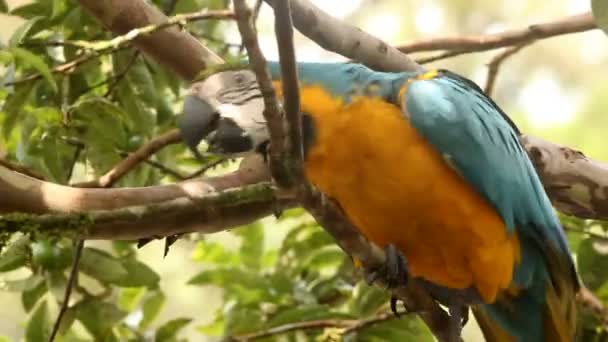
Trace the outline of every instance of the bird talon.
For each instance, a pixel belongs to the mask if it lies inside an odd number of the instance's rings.
[[[395,296],[391,296],[390,303],[391,312],[396,316],[394,317],[400,318],[402,314],[405,314],[409,312],[405,302],[397,297]],[[398,305],[399,301],[401,301],[404,310],[401,314],[398,310]]]

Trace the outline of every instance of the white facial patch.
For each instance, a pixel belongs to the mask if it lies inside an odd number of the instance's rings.
[[[257,84],[254,72],[247,69],[220,72],[208,77],[203,81],[196,84],[191,88],[193,93],[208,103],[223,117],[232,119],[251,139],[255,147],[269,139],[265,118],[264,120],[263,112],[265,107],[264,102]]]
[[[227,103],[217,104],[217,109],[221,116],[232,119],[237,125],[243,129],[252,140],[254,146],[257,146],[263,142],[268,140],[269,137],[265,120],[263,115],[264,103],[261,98],[256,98],[246,102],[241,105],[225,104]]]

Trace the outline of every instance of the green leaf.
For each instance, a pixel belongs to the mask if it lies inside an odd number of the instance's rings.
[[[346,256],[344,252],[336,245],[329,245],[313,251],[302,263],[304,266],[316,269],[327,267],[338,267],[345,260]]]
[[[64,297],[67,284],[67,278],[63,272],[48,272],[46,278],[46,283],[50,293],[52,293],[55,298],[58,302],[62,301]]]
[[[153,131],[155,121],[155,116],[150,107],[146,105],[143,101],[139,100],[136,92],[135,85],[129,82],[120,82],[116,90],[116,94],[120,104],[125,110],[128,115],[130,122],[133,124],[131,128],[133,130],[132,134],[136,134],[144,136],[150,136]]]
[[[25,342],[34,342],[47,341],[50,333],[50,318],[46,301],[40,302],[40,304],[31,316],[27,324],[25,334]]]
[[[31,277],[31,283],[29,287],[24,290],[21,294],[21,301],[24,308],[26,312],[29,312],[36,304],[45,293],[47,293],[47,288],[45,279],[39,276]]]
[[[167,322],[164,324],[157,330],[156,335],[155,342],[169,342],[176,341],[176,336],[179,331],[180,330],[187,325],[193,320],[189,318],[178,318]]]
[[[118,300],[118,306],[121,310],[128,311],[128,312],[133,311],[140,302],[146,293],[146,287],[136,287],[134,288],[122,288]]]
[[[359,282],[353,292],[356,296],[353,299],[353,311],[359,315],[364,317],[375,313],[382,305],[386,304],[389,299],[388,292],[376,286],[370,286],[363,282]]]
[[[193,260],[198,262],[215,264],[224,265],[237,265],[240,259],[238,254],[227,250],[223,245],[217,242],[211,241],[201,240],[197,242],[197,243],[192,255]]]
[[[9,12],[8,11],[8,6],[6,2],[6,0],[0,0],[0,12],[5,13]]]
[[[262,225],[258,222],[233,230],[233,233],[241,237],[240,253],[243,264],[254,269],[259,269],[264,249],[264,231]]]
[[[110,335],[112,327],[125,317],[126,313],[113,304],[94,299],[86,299],[75,305],[76,315],[77,318],[92,335],[98,340],[102,340]]]
[[[144,287],[153,288],[157,287],[161,277],[153,270],[145,264],[134,258],[126,258],[122,263],[127,273],[125,276],[111,282],[122,287]]]
[[[373,325],[371,325],[367,328],[357,332],[357,340],[348,340],[351,341],[404,341],[431,342],[435,340],[426,326],[416,316],[412,315],[398,319],[393,319]]]
[[[577,253],[577,259],[578,269],[584,284],[592,290],[595,290],[602,286],[608,279],[608,243],[602,241],[598,241],[592,238],[587,238],[580,243]]]
[[[608,34],[608,3],[604,0],[592,0],[591,3],[592,11],[593,15],[596,25],[600,28],[606,33]]]
[[[219,337],[223,335],[224,335],[225,326],[225,322],[223,318],[219,317],[212,322],[206,325],[200,326],[196,328],[199,332],[207,336],[214,337]]]
[[[47,65],[42,58],[25,49],[17,47],[12,47],[10,50],[17,60],[20,60],[24,63],[36,69],[45,79],[49,84],[54,92],[57,92],[57,85],[51,71]]]
[[[166,298],[163,292],[159,290],[151,292],[149,297],[145,299],[142,310],[143,310],[143,318],[140,323],[140,326],[142,329],[147,327],[158,315],[162,309],[164,305]]]
[[[90,133],[97,133],[101,139],[115,146],[126,146],[127,141],[127,137],[123,126],[126,122],[127,116],[123,110],[115,104],[102,97],[96,97],[92,98],[88,98],[79,102],[74,106],[75,112],[75,117],[87,123]]]
[[[45,18],[41,16],[36,16],[26,21],[16,30],[15,30],[13,34],[9,40],[9,47],[17,47],[27,37],[30,32],[32,27],[40,20]]]
[[[38,17],[45,18],[51,14],[50,11],[51,9],[49,1],[35,1],[37,2],[32,2],[18,7],[11,10],[11,15],[19,16],[26,19],[32,19]]]
[[[259,310],[250,308],[233,307],[232,309],[227,312],[224,318],[225,320],[225,334],[229,336],[242,334],[260,330],[263,325],[261,312]]]
[[[104,283],[112,283],[117,282],[128,276],[128,273],[122,262],[114,257],[110,254],[104,251],[89,247],[87,247],[83,250],[80,262],[80,271],[85,274],[94,278]]]
[[[29,236],[22,236],[17,240],[9,245],[4,252],[0,256],[0,272],[6,272],[14,270],[20,267],[25,266],[30,252],[29,248],[29,244],[30,240]]]
[[[3,123],[2,132],[5,139],[8,139],[14,127],[19,120],[23,112],[23,108],[30,97],[35,87],[35,82],[26,82],[26,83],[15,85],[15,92],[10,95],[5,102],[2,108],[2,112],[5,114],[5,119]]]
[[[222,267],[217,269],[202,271],[189,280],[189,284],[198,285],[215,285],[225,290],[225,295],[229,297],[234,297],[242,304],[255,303],[261,301],[275,301],[280,294],[275,289],[270,281],[256,271],[250,271],[234,268],[228,268]]]

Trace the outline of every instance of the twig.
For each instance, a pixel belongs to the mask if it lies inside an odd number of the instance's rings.
[[[484,92],[490,97],[495,84],[499,69],[501,65],[505,60],[513,55],[531,43],[525,43],[525,44],[514,46],[507,48],[502,52],[498,54],[492,58],[488,65],[488,72],[487,77],[486,84],[484,88]]]
[[[524,29],[513,30],[489,35],[460,36],[436,38],[399,45],[397,48],[404,53],[409,53],[425,51],[444,50],[456,50],[460,52],[473,52],[482,51],[504,47],[524,44],[536,40],[549,38],[557,36],[586,31],[597,28],[594,22],[592,13],[587,13],[571,16],[558,20],[529,26]]]
[[[166,166],[161,163],[154,160],[148,159],[146,159],[142,161],[149,165],[154,168],[155,168],[164,173],[170,175],[179,180],[185,180],[187,176],[182,175],[181,173]],[[124,151],[122,151],[118,154],[123,158],[128,158],[133,155],[132,154]]]
[[[181,25],[187,22],[210,19],[234,19],[234,12],[225,10],[211,11],[203,11],[177,15],[170,18],[165,22],[155,25],[150,25],[143,27],[134,29],[123,35],[119,36],[107,41],[80,43],[80,47],[86,48],[90,50],[79,57],[71,61],[50,69],[52,73],[61,73],[70,71],[81,65],[94,59],[102,55],[115,52],[125,48],[134,40],[139,37],[144,35],[148,35],[165,28],[176,25]],[[4,86],[8,86],[39,79],[43,77],[41,73],[37,73],[14,81],[5,83]]]
[[[338,328],[345,329],[339,334],[343,336],[357,332],[376,324],[395,319],[397,317],[392,313],[381,313],[376,316],[370,318],[358,320],[356,319],[328,319],[307,321],[291,323],[286,324],[258,332],[231,337],[226,340],[231,341],[249,341],[280,335],[294,331],[307,330],[314,330],[328,328]],[[411,314],[407,312],[403,314]]]
[[[123,70],[122,70],[112,78],[108,79],[109,86],[106,92],[103,96],[106,97],[110,96],[118,84],[122,81],[136,61],[140,54],[140,50],[136,50],[132,55]]]
[[[574,228],[562,222],[562,226],[565,231],[581,234],[585,234],[594,239],[603,241],[608,242],[608,235],[604,234],[601,234],[593,232],[587,229],[582,229]]]
[[[256,0],[256,2],[254,5],[252,15],[252,24],[254,32],[257,32],[257,20],[259,16],[260,11],[263,0]],[[245,49],[245,45],[243,41],[239,47],[239,54],[243,53]]]
[[[432,56],[419,58],[414,61],[419,64],[426,64],[445,59],[453,57],[464,54],[468,53],[465,51],[455,50],[457,51],[446,51]]]
[[[263,114],[267,124],[270,138],[269,149],[269,157],[271,173],[277,184],[281,187],[290,183],[289,176],[283,166],[283,157],[285,154],[285,148],[284,144],[286,133],[283,126],[282,111],[276,99],[276,94],[271,82],[271,78],[266,66],[266,60],[263,55],[259,46],[251,21],[251,11],[244,0],[235,0],[234,3],[237,19],[238,28],[248,53],[250,62],[255,73],[264,101],[265,108]]]
[[[326,319],[324,320],[319,320],[307,321],[291,323],[279,326],[262,331],[249,334],[231,337],[226,340],[231,341],[241,341],[239,342],[250,341],[275,336],[299,330],[311,330],[327,328],[347,328],[353,325],[356,320],[338,320]]]
[[[391,312],[384,312],[386,313],[381,313],[374,317],[357,321],[357,323],[352,325],[342,332],[342,335],[345,336],[352,333],[357,332],[379,323],[392,320],[398,318]],[[408,311],[406,312],[400,313],[400,315],[412,314],[413,312]]]
[[[93,51],[84,53],[80,56],[70,61],[57,66],[50,69],[51,73],[68,73],[72,71],[78,67],[83,65],[94,60],[95,59],[104,55],[114,53],[129,47],[125,45],[116,48],[103,51]],[[36,73],[24,77],[20,79],[9,82],[4,83],[3,86],[10,86],[40,79],[44,76],[40,73]]]
[[[607,330],[608,328],[608,308],[604,305],[600,299],[595,296],[595,294],[588,289],[584,287],[582,287],[577,294],[577,302],[581,304],[583,308],[589,311],[601,322],[604,329]]]
[[[197,12],[181,14],[170,17],[163,23],[155,24],[133,29],[127,33],[107,41],[96,42],[92,43],[96,50],[102,50],[113,47],[117,47],[129,43],[142,36],[148,35],[171,26],[180,25],[191,22],[203,20],[235,20],[235,14],[229,10],[215,10],[213,11],[207,10]]]
[[[197,76],[202,69],[214,64],[223,63],[222,59],[186,31],[173,26],[164,29],[147,36],[143,36],[132,42],[135,46],[156,62],[167,67],[184,79],[190,80]],[[132,0],[128,1],[120,0],[77,0],[80,5],[99,20],[102,25],[117,35],[122,35],[135,28],[164,23],[169,19],[155,6],[148,1],[140,0]],[[122,20],[116,20],[119,16]]]
[[[210,163],[206,165],[205,165],[198,170],[184,177],[184,180],[190,179],[198,177],[202,175],[207,171],[227,161],[229,159],[225,158],[220,158]]]
[[[171,0],[167,2],[164,9],[163,10],[164,13],[168,15],[174,11],[176,5],[179,0]]]
[[[45,177],[37,172],[30,169],[22,165],[0,158],[0,166],[6,167],[7,168],[13,171],[27,175],[27,176],[35,178],[41,180],[45,180]]]
[[[110,170],[96,180],[74,184],[75,187],[108,187],[115,183],[120,178],[141,162],[145,161],[148,157],[155,153],[167,145],[179,143],[181,142],[181,136],[178,130],[175,129],[168,132],[149,141],[128,157],[120,162]]]
[[[71,295],[72,290],[74,286],[78,273],[79,265],[82,252],[84,245],[84,240],[77,240],[75,247],[75,253],[70,272],[69,278],[66,287],[63,300],[60,309],[59,313],[56,319],[51,333],[48,341],[53,342],[59,330],[61,323],[63,317],[69,306],[69,302]]]
[[[73,159],[67,175],[66,176],[66,183],[69,183],[72,177],[74,170],[79,158],[83,148],[83,146],[75,146],[75,149]]]

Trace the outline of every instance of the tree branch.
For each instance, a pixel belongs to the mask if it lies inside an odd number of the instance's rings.
[[[336,19],[324,12],[307,0],[290,0],[295,28],[325,49],[365,64],[374,69],[389,71],[417,71],[423,69],[406,55],[383,41],[351,25]],[[274,8],[276,0],[264,0]]]
[[[608,219],[608,164],[595,161],[587,157],[581,152],[568,147],[548,142],[542,139],[533,136],[523,135],[519,139],[527,151],[553,204],[560,212],[581,218],[598,219]]]
[[[194,79],[198,73],[209,65],[222,63],[222,59],[203,45],[195,38],[188,33],[174,26],[170,26],[152,34],[140,37],[134,40],[135,46],[159,63],[171,69],[185,79]],[[79,3],[98,19],[104,26],[116,34],[123,35],[136,28],[165,23],[168,19],[161,11],[142,0],[107,0],[103,1],[93,0],[79,0]]]
[[[75,187],[86,187],[90,188],[95,187],[104,188],[112,186],[119,179],[136,166],[167,145],[179,143],[181,142],[181,134],[176,128],[159,136],[151,140],[138,149],[137,151],[131,154],[120,162],[109,171],[97,179],[92,181],[74,184]]]
[[[577,295],[577,302],[581,304],[584,309],[592,313],[593,316],[597,317],[602,324],[604,330],[608,330],[608,309],[604,305],[588,288],[582,287]]]
[[[529,44],[524,44],[507,48],[502,52],[494,57],[488,64],[488,72],[487,77],[486,84],[484,88],[484,92],[489,96],[491,96],[500,67],[504,61],[528,45]]]
[[[597,28],[594,22],[592,13],[588,12],[558,20],[539,24],[531,25],[523,29],[513,30],[495,34],[485,35],[461,36],[435,38],[398,45],[397,49],[404,53],[410,53],[426,51],[443,50],[454,50],[460,53],[477,52],[516,45],[520,45],[532,42],[536,40],[550,38],[556,36],[587,31]]]
[[[97,189],[76,188],[40,181],[0,167],[0,214],[0,231],[7,232],[30,229],[57,234],[68,237],[86,239],[131,240],[148,237],[162,237],[185,232],[215,232],[246,223],[271,214],[276,204],[272,189],[267,184],[269,177],[261,157],[253,156],[243,160],[238,170],[225,175],[181,182],[176,184],[141,188]],[[281,199],[279,204],[289,208],[295,204],[288,199]],[[7,214],[13,212],[20,214]]]
[[[290,184],[289,175],[284,167],[284,157],[286,156],[285,143],[286,134],[283,124],[283,112],[277,101],[275,90],[272,85],[271,78],[266,66],[266,61],[260,49],[252,23],[252,13],[244,0],[233,1],[237,17],[238,28],[245,46],[263,98],[265,108],[263,114],[267,125],[270,138],[269,149],[269,157],[271,173],[273,178],[281,188]]]
[[[276,336],[295,331],[306,330],[314,330],[328,328],[334,328],[343,329],[340,333],[341,336],[345,336],[362,330],[376,324],[391,320],[396,319],[395,315],[392,313],[381,313],[375,316],[365,319],[356,320],[352,319],[330,319],[306,321],[302,322],[290,323],[275,327],[263,331],[226,338],[227,341],[237,341],[242,342],[249,341]]]

